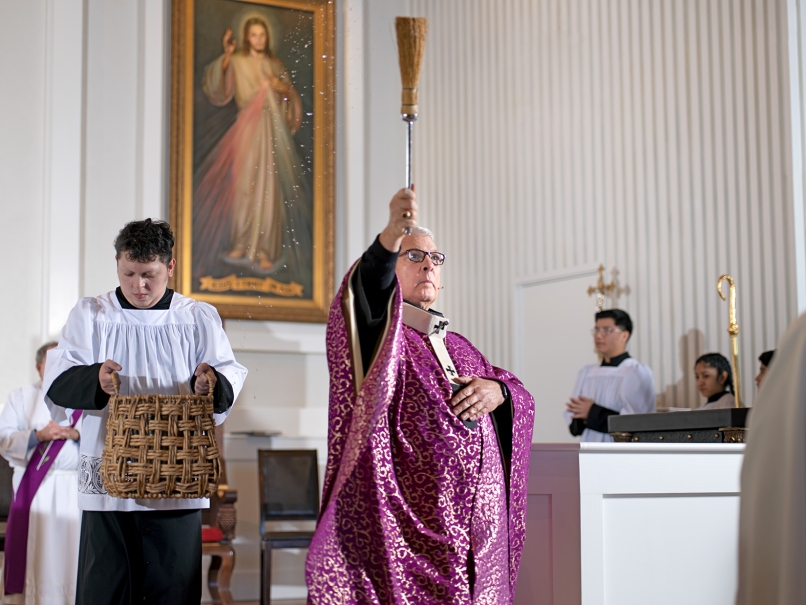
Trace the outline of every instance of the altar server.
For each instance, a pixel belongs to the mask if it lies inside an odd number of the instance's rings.
[[[762,353],[758,358],[760,366],[759,367],[759,371],[755,379],[756,384],[758,389],[760,389],[766,377],[770,365],[775,354],[775,350],[770,350]]]
[[[524,540],[526,493],[534,402],[519,380],[507,371],[495,367],[464,337],[446,330],[449,321],[431,308],[439,294],[441,269],[447,257],[438,250],[429,231],[416,227],[417,209],[414,191],[404,188],[392,198],[388,226],[346,276],[332,306],[328,323],[327,346],[331,385],[329,415],[328,458],[320,518],[307,559],[308,602],[314,605],[416,605],[512,604]],[[404,238],[405,228],[415,229]]]
[[[806,424],[806,315],[801,315],[787,330],[776,349],[775,358],[749,417],[749,425],[741,477],[741,499],[739,535],[738,605],[798,605],[806,603],[806,506],[806,440],[803,435]]]
[[[54,423],[44,400],[41,380],[44,372],[47,351],[57,345],[53,342],[41,346],[36,353],[35,362],[40,381],[11,392],[0,416],[0,454],[14,466],[13,485],[15,493],[8,521],[5,542],[2,602],[44,605],[71,605],[75,599],[80,523],[80,511],[77,504],[80,422],[76,414],[65,427]]]
[[[709,353],[701,356],[697,359],[694,366],[696,385],[699,392],[706,398],[706,402],[697,409],[701,410],[727,408],[735,408],[735,401],[733,380],[730,362],[722,355],[718,353]]]
[[[633,330],[632,320],[625,311],[618,309],[600,311],[595,317],[596,322],[592,332],[596,349],[602,358],[601,362],[583,367],[579,372],[573,394],[566,406],[565,417],[572,435],[581,437],[582,441],[602,442],[614,440],[608,433],[608,418],[613,415],[626,414],[654,413],[656,404],[655,390],[652,372],[647,366],[630,357],[626,349]]]
[[[215,308],[174,292],[166,286],[177,262],[172,257],[174,238],[168,223],[147,219],[126,224],[115,240],[119,288],[103,295],[82,299],[72,310],[57,348],[50,352],[43,384],[56,421],[65,413],[64,408],[85,410],[81,442],[78,504],[83,509],[76,604],[199,603],[201,587],[201,509],[209,506],[209,499],[117,499],[106,494],[100,475],[109,397],[115,393],[111,372],[120,373],[120,394],[213,394],[215,421],[220,424],[226,418],[244,382],[247,370],[237,363]],[[204,372],[212,368],[216,379],[208,380]]]

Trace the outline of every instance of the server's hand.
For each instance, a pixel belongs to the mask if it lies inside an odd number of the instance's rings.
[[[115,396],[115,388],[112,377],[112,373],[122,371],[122,366],[112,360],[108,359],[101,366],[99,373],[99,383],[102,390],[107,394],[111,396]]]
[[[45,442],[61,440],[65,440],[69,438],[70,427],[66,427],[58,425],[52,419],[45,427],[35,432],[37,441],[41,443]]]
[[[500,384],[496,381],[470,376],[461,376],[454,379],[457,384],[467,385],[453,396],[451,403],[454,413],[463,420],[477,420],[486,414],[490,413],[503,403],[505,399]]]
[[[217,380],[211,367],[206,363],[201,363],[197,368],[194,374],[196,378],[194,390],[197,395],[210,395],[213,393]]]
[[[568,411],[572,413],[572,418],[577,419],[587,419],[591,408],[595,402],[592,399],[582,396],[576,398],[572,397],[566,406]]]

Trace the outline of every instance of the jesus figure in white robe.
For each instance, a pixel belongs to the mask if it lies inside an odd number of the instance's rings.
[[[244,258],[257,264],[262,271],[271,271],[283,254],[283,229],[292,229],[297,243],[307,241],[304,232],[310,229],[305,218],[302,182],[302,166],[293,137],[302,124],[302,106],[300,98],[282,61],[273,54],[268,25],[260,18],[250,18],[244,25],[242,51],[237,52],[232,30],[227,30],[223,39],[223,54],[206,67],[203,79],[203,93],[213,105],[223,107],[234,101],[239,110],[238,119],[216,145],[199,169],[194,200],[199,237],[205,243],[195,253],[203,266],[213,261],[212,257],[223,245],[231,261]],[[295,246],[287,251],[289,255],[296,255]]]

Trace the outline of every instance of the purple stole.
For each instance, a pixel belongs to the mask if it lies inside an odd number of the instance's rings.
[[[27,546],[31,505],[36,493],[64,444],[64,439],[47,443],[41,443],[36,446],[15,494],[9,513],[5,543],[4,581],[6,594],[17,594],[24,593],[24,588],[27,558]],[[74,427],[81,416],[83,410],[75,410],[72,415],[70,426]]]

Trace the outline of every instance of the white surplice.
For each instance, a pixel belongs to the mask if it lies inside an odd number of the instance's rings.
[[[627,358],[616,367],[591,364],[580,369],[572,397],[584,396],[591,399],[598,405],[623,414],[655,413],[656,409],[656,399],[653,375],[648,367],[632,358]],[[592,442],[612,442],[613,438],[607,434],[586,428],[581,436],[581,441]],[[571,425],[572,415],[567,409],[564,414],[567,424]]]
[[[211,305],[173,293],[169,310],[122,309],[114,291],[101,296],[81,299],[71,312],[60,338],[58,347],[49,351],[43,384],[46,393],[57,377],[70,368],[80,365],[90,365],[110,359],[122,365],[120,395],[148,394],[191,395],[190,380],[199,364],[207,363],[230,382],[236,400],[248,371],[236,361],[217,312]],[[80,453],[78,502],[81,509],[89,511],[135,511],[209,508],[209,499],[125,499],[109,497],[101,481],[100,468],[106,430],[108,407],[98,410],[84,410]],[[46,397],[54,419],[59,421],[66,412]],[[223,423],[228,411],[214,416],[216,424]]]
[[[71,605],[75,599],[81,513],[77,503],[79,446],[75,441],[66,440],[32,501],[30,513],[24,595],[4,595],[2,603],[24,603],[28,605]],[[14,468],[13,487],[16,492],[34,448],[28,448],[32,430],[43,429],[52,418],[45,402],[40,382],[12,391],[0,417],[0,453]],[[80,420],[76,427],[80,433],[82,428]]]
[[[716,400],[712,402],[708,402],[695,409],[700,410],[723,409],[736,407],[735,404],[735,396],[731,393],[727,391]]]
[[[741,476],[741,501],[739,535],[738,605],[790,605],[806,603],[806,440],[803,435],[806,424],[806,314],[792,323],[782,338],[750,414],[745,453]]]

